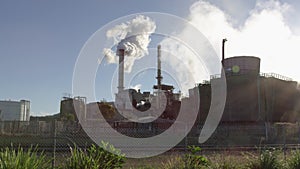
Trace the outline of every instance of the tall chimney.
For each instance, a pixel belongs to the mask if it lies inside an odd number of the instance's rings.
[[[225,58],[225,43],[227,40],[228,39],[223,39],[222,44],[222,65],[223,63],[223,62]]]
[[[118,53],[117,51],[119,58],[119,72],[118,76],[119,74],[118,83],[118,93],[122,92],[124,89],[124,57],[125,53],[124,49],[118,49]]]
[[[157,88],[160,89],[161,89],[161,82],[163,77],[161,75],[161,45],[158,45],[157,50],[158,54],[157,52],[157,78],[156,76],[157,82]]]

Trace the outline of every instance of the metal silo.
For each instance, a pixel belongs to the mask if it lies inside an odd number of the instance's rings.
[[[223,65],[226,77],[227,85],[227,97],[225,109],[223,116],[223,121],[236,122],[250,122],[248,121],[254,122],[260,120],[259,91],[259,85],[260,61],[259,57],[247,56],[238,56],[234,57],[223,59]]]
[[[249,75],[258,76],[260,71],[260,58],[252,56],[237,56],[235,57],[227,58],[223,60],[223,65],[225,72],[226,76],[243,75]]]

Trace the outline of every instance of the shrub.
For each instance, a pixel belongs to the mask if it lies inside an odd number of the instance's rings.
[[[209,164],[209,162],[207,158],[199,154],[199,153],[201,150],[201,148],[196,146],[189,146],[188,149],[189,149],[189,153],[182,157],[178,156],[176,156],[172,158],[165,163],[163,163],[161,168],[164,169],[195,169],[208,168]]]
[[[288,162],[288,165],[290,169],[300,169],[300,152],[298,149],[297,151],[293,151],[291,157]]]
[[[281,166],[279,161],[278,158],[279,151],[278,151],[274,149],[272,150],[265,150],[261,151],[260,155],[257,159],[251,160],[249,167],[251,169],[281,169]]]
[[[30,148],[26,151],[22,148],[20,147],[16,150],[15,150],[12,145],[11,148],[9,148],[1,149],[0,156],[0,168],[3,169],[45,169],[50,168],[50,160],[46,160],[46,156],[42,153],[38,154],[37,149],[37,147],[33,149],[32,147]]]
[[[208,166],[209,162],[207,158],[203,156],[198,154],[201,150],[201,148],[196,146],[189,146],[188,148],[190,152],[189,154],[186,154],[184,159],[186,167],[185,168],[193,169],[196,168],[194,169],[202,168],[206,166]]]
[[[244,165],[240,164],[239,165],[234,161],[225,160],[223,161],[218,163],[214,163],[212,166],[213,169],[243,169],[245,168]]]
[[[184,169],[185,167],[185,163],[183,158],[179,156],[174,156],[176,157],[173,157],[166,162],[162,163],[162,167],[160,168],[165,169]]]
[[[64,168],[69,169],[106,169],[121,168],[125,161],[125,159],[124,154],[121,154],[120,150],[115,149],[113,145],[109,145],[108,143],[102,142],[102,147],[93,145],[89,148],[86,150],[81,149],[76,147],[76,145],[74,149],[70,148],[71,150],[71,157],[68,159],[66,164]],[[105,150],[109,150],[111,152],[109,152]]]
[[[151,166],[145,165],[147,166],[143,166],[132,168],[129,169],[154,169],[156,168]],[[164,169],[165,169],[165,168],[164,167]]]

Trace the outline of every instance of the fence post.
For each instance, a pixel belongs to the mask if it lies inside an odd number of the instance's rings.
[[[297,121],[298,135],[298,143],[296,144],[299,144],[300,140],[300,128],[299,121]]]
[[[287,150],[286,145],[286,128],[287,127],[283,126],[283,131],[284,135],[283,133],[284,141],[284,160],[286,160],[286,148]]]
[[[189,134],[188,133],[186,124],[184,124],[185,128],[185,134],[186,132],[185,141],[185,152],[187,152],[188,144],[188,139],[187,141],[188,137]]]
[[[54,119],[52,123],[53,133],[53,144],[52,159],[52,169],[56,168],[55,167],[55,163],[56,153],[56,119]]]
[[[265,139],[267,143],[269,140],[269,126],[268,122],[265,122]]]

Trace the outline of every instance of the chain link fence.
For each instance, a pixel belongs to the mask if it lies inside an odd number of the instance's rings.
[[[0,148],[21,146],[25,149],[37,146],[40,151],[44,151],[53,161],[53,166],[55,166],[65,161],[65,160],[70,154],[70,147],[76,146],[84,149],[95,143],[88,137],[78,122],[64,121],[41,121],[19,122],[15,121],[11,122],[0,122]],[[199,144],[198,139],[202,126],[195,126],[185,138],[176,146],[172,149],[178,151],[186,151],[189,145],[197,145],[207,150],[223,150],[227,148],[255,148],[265,146],[270,146],[286,148],[292,148],[296,146],[300,143],[300,123],[277,123],[273,124],[269,123],[241,124],[233,123],[235,124],[220,124],[209,140],[204,144]],[[139,126],[135,125],[116,124],[112,123],[111,125],[118,132],[131,137],[141,138],[154,136],[162,132],[167,129],[169,125],[163,124],[144,124]],[[102,129],[105,133],[105,128]]]

